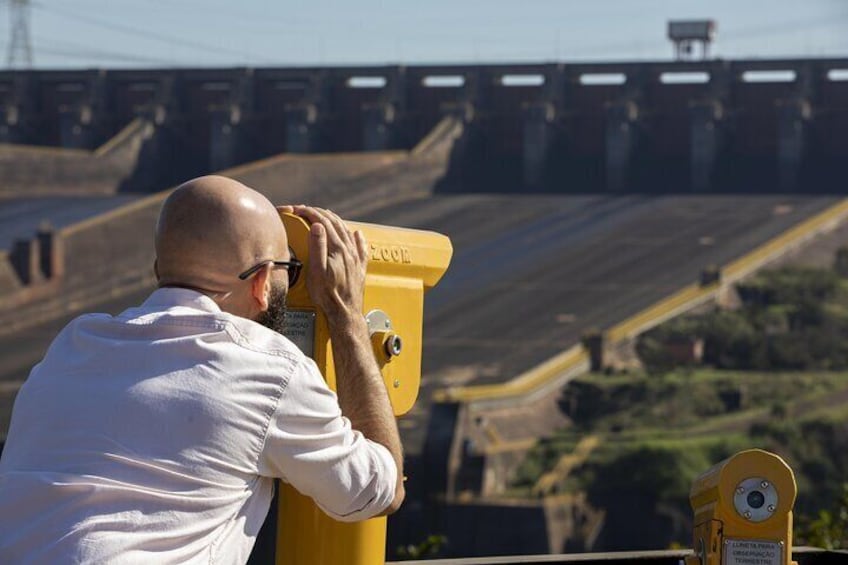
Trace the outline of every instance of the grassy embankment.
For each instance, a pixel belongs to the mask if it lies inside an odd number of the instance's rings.
[[[842,482],[848,480],[848,372],[747,372],[704,369],[657,376],[645,374],[617,375],[589,374],[572,382],[563,395],[562,404],[574,419],[574,427],[557,431],[551,438],[539,442],[519,469],[510,496],[538,496],[539,478],[554,469],[563,456],[574,452],[580,440],[591,434],[601,440],[583,463],[558,479],[548,493],[587,491],[590,502],[611,512],[630,513],[633,493],[643,501],[652,501],[652,507],[639,509],[640,514],[653,515],[652,522],[665,529],[644,540],[647,547],[661,547],[673,543],[690,544],[688,493],[694,477],[739,450],[756,447],[770,450],[785,457],[796,473],[799,491],[796,513],[810,517],[839,499]],[[613,531],[607,537],[624,539]]]
[[[574,380],[562,391],[561,406],[574,424],[537,443],[516,474],[510,495],[533,496],[563,492],[586,491],[591,504],[608,512],[602,543],[604,549],[634,549],[691,543],[691,513],[687,496],[694,477],[738,450],[757,447],[781,454],[794,470],[799,489],[795,515],[812,517],[822,510],[836,508],[848,478],[848,280],[845,267],[848,254],[842,253],[833,269],[784,269],[764,273],[738,287],[741,303],[735,311],[717,310],[700,316],[675,319],[641,337],[637,350],[646,366],[646,371],[617,375],[593,374]],[[587,435],[598,439],[579,465],[557,466]],[[680,344],[703,343],[703,360],[680,360]],[[637,536],[628,536],[636,520],[641,524]],[[568,470],[557,476],[558,467]]]

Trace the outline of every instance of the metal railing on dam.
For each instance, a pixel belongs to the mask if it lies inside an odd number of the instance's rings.
[[[104,142],[137,117],[150,121],[158,131],[147,140],[149,160],[177,148],[196,171],[217,170],[272,154],[409,149],[447,114],[461,116],[467,128],[458,147],[451,177],[468,186],[489,190],[495,184],[562,191],[817,191],[842,192],[839,164],[848,156],[848,60],[844,59],[615,63],[289,68],[107,70],[0,72],[0,142],[90,149]]]
[[[692,555],[692,550],[666,550],[664,551],[646,551],[572,554],[562,555],[532,555],[496,556],[477,558],[464,558],[393,562],[396,565],[402,563],[408,565],[500,565],[549,564],[567,565],[571,564],[592,565],[681,565],[688,556]],[[798,547],[793,550],[792,559],[800,565],[842,565],[848,561],[848,551],[832,551],[808,547]]]

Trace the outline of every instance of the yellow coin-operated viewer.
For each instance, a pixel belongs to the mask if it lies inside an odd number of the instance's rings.
[[[753,449],[740,452],[711,468],[694,481],[690,495],[690,501],[694,511],[694,555],[687,557],[686,565],[790,565],[792,553],[792,511],[797,492],[794,476],[788,465],[778,456],[762,450]]]
[[[375,356],[382,373],[396,418],[411,410],[417,397],[421,374],[423,312],[423,294],[438,282],[447,268],[452,255],[451,243],[447,237],[431,232],[351,222],[345,222],[351,231],[362,230],[370,248],[364,299],[364,310]],[[342,523],[329,518],[311,500],[287,485],[282,485],[279,496],[276,547],[276,564],[281,565],[373,565],[385,562],[386,518],[380,517],[357,523]],[[314,360],[332,389],[336,387],[332,348],[326,318],[311,301],[302,277],[288,292],[287,336]],[[293,256],[302,262],[307,273],[309,268],[308,238],[309,227],[303,218],[281,211]]]

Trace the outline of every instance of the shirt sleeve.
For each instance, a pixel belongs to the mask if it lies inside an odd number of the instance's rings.
[[[260,475],[279,478],[289,483],[301,493],[312,498],[323,511],[336,520],[350,522],[371,518],[386,509],[394,498],[397,476],[396,463],[387,448],[364,437],[362,433],[352,429],[350,421],[342,415],[336,394],[330,390],[311,358],[305,358],[290,379],[269,424],[265,443],[259,458],[258,469]]]

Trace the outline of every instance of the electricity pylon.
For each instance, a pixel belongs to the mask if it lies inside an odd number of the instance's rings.
[[[11,38],[8,49],[7,62],[7,66],[11,68],[19,64],[24,68],[31,68],[33,63],[32,46],[31,47],[30,34],[29,16],[31,5],[29,0],[8,0],[10,15]]]

